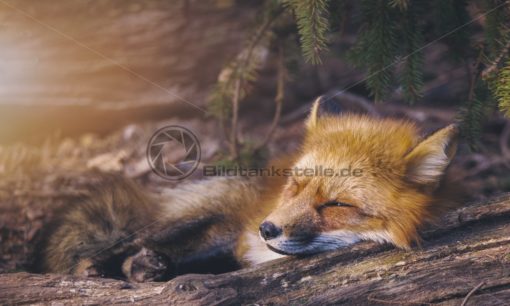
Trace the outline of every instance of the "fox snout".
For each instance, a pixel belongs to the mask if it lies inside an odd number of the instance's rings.
[[[283,232],[281,228],[277,226],[273,223],[269,221],[265,221],[260,225],[259,230],[260,235],[265,241],[270,240],[279,237],[282,233]]]
[[[320,231],[318,227],[319,218],[316,212],[312,209],[308,209],[305,207],[298,208],[293,205],[285,206],[278,208],[259,225],[259,234],[262,240],[271,245],[279,243],[283,241],[294,241],[305,242]]]

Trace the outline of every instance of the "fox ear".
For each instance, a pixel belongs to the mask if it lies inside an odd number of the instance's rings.
[[[314,102],[310,112],[310,114],[306,122],[306,126],[310,129],[315,127],[320,117],[326,114],[333,114],[333,115],[341,113],[341,108],[338,102],[333,99],[329,99],[324,96],[319,96]]]
[[[458,139],[458,129],[456,125],[452,124],[434,133],[423,140],[410,152],[406,155],[407,169],[406,175],[409,181],[415,183],[423,185],[430,185],[435,186],[439,182],[447,167],[453,158],[456,152]]]

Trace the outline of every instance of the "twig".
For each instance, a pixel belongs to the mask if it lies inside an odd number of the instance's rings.
[[[508,52],[509,52],[510,48],[510,39],[506,44],[501,50],[498,56],[494,59],[490,65],[482,71],[481,75],[483,79],[485,79],[496,71],[499,64]]]
[[[238,119],[239,103],[240,99],[243,80],[243,75],[242,70],[247,66],[255,48],[263,37],[273,22],[276,18],[283,10],[279,10],[272,16],[267,19],[258,30],[254,38],[248,47],[245,55],[240,63],[237,67],[236,72],[233,76],[237,76],[232,101],[232,116],[230,142],[230,151],[232,159],[237,159],[238,155]]]
[[[233,159],[237,159],[238,155],[238,137],[237,133],[238,119],[238,112],[240,93],[242,78],[243,77],[239,76],[236,81],[235,85],[235,89],[232,101],[232,117],[230,141],[230,154]]]
[[[483,54],[483,47],[480,47],[479,55],[478,56],[474,66],[474,70],[471,70],[468,64],[467,63],[468,78],[470,75],[469,84],[468,102],[469,104],[473,103],[473,99],[475,98],[475,91],[476,83],[481,73],[480,69],[481,67],[482,60]]]
[[[482,281],[467,294],[462,303],[461,306],[466,306],[467,303],[471,296],[485,284],[485,281]]]
[[[278,62],[277,83],[276,90],[275,103],[276,107],[272,123],[267,134],[262,142],[257,146],[255,150],[258,150],[266,146],[271,139],[278,124],[280,120],[281,115],[281,111],[285,93],[285,89],[286,71],[284,61],[284,53],[283,46],[280,42],[278,50]]]

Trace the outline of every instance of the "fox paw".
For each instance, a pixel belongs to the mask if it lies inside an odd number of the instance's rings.
[[[91,259],[87,258],[86,259],[82,259],[79,261],[74,269],[73,274],[78,276],[97,277],[101,276],[101,274],[96,267]]]
[[[129,281],[137,282],[160,281],[168,277],[168,264],[164,258],[153,251],[143,247],[139,252],[132,256],[129,256],[124,262],[122,266],[122,271]]]

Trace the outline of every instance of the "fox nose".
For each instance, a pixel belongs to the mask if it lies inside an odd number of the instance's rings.
[[[260,233],[264,240],[269,240],[278,237],[282,232],[281,228],[277,227],[274,223],[268,221],[264,221],[260,226],[259,229]]]

